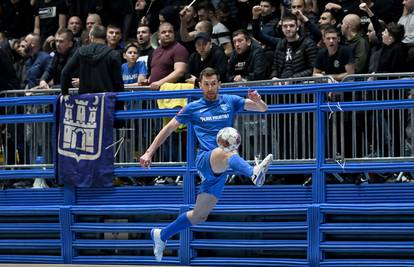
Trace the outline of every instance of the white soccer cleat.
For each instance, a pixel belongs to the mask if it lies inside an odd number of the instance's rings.
[[[161,262],[166,243],[161,240],[161,229],[159,228],[155,228],[151,230],[151,237],[154,243],[153,251],[157,262]]]
[[[268,169],[273,159],[273,155],[271,154],[270,154],[266,156],[260,164],[259,165],[258,158],[255,158],[256,164],[253,169],[253,174],[251,178],[251,179],[253,182],[257,187],[261,187],[264,184],[265,180],[265,176]]]

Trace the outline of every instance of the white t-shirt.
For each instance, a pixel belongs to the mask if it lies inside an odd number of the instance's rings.
[[[212,38],[212,42],[217,45],[220,46],[221,46],[224,44],[231,42],[231,34],[229,30],[226,26],[221,23],[217,23],[217,24],[213,26]]]
[[[404,43],[409,44],[414,44],[414,14],[412,13],[409,14],[405,16],[403,16],[399,19],[398,24],[400,24],[404,26],[405,32],[405,36],[403,40]]]

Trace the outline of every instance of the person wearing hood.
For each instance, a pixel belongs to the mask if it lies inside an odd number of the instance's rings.
[[[118,53],[105,44],[106,35],[106,31],[105,27],[98,25],[94,25],[89,34],[90,44],[78,49],[70,59],[62,71],[61,80],[61,86],[62,94],[68,94],[69,88],[72,87],[71,78],[73,73],[79,69],[79,94],[88,93],[111,92],[120,92],[124,90],[121,68],[121,59]]]
[[[234,49],[230,57],[228,67],[228,72],[227,81],[232,82],[242,82],[256,80],[265,80],[268,76],[267,69],[268,71],[268,65],[265,56],[264,51],[257,42],[252,41],[250,34],[245,30],[241,29],[233,32],[233,41]]]

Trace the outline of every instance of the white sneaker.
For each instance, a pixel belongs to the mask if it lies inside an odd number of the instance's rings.
[[[264,184],[265,180],[265,175],[273,159],[273,155],[271,154],[270,154],[266,156],[260,164],[259,165],[258,158],[255,159],[256,163],[256,167],[255,165],[253,169],[253,174],[251,178],[253,182],[256,186],[260,187]]]
[[[157,262],[161,262],[163,256],[163,252],[165,248],[166,242],[164,242],[162,241],[160,236],[161,232],[161,229],[159,228],[155,228],[151,230],[151,237],[154,243],[154,246],[153,251]]]
[[[45,179],[41,178],[35,178],[32,188],[38,188],[36,189],[45,188],[49,188],[49,186],[47,184]]]

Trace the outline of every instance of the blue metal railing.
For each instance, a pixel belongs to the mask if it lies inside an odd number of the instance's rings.
[[[326,114],[332,112],[391,109],[413,109],[414,100],[363,101],[327,103],[326,92],[363,91],[385,89],[414,89],[414,80],[384,81],[324,84],[254,87],[263,95],[308,93],[315,95],[313,103],[270,105],[267,113],[311,112],[315,114],[316,136],[316,158],[305,162],[293,162],[272,165],[269,174],[312,174],[312,185],[308,187],[297,185],[267,185],[261,188],[250,186],[230,186],[225,189],[222,199],[207,222],[182,232],[179,237],[168,242],[164,264],[235,266],[414,266],[413,252],[414,248],[414,184],[371,184],[367,185],[339,184],[326,184],[326,175],[331,173],[382,172],[414,172],[413,159],[403,159],[399,161],[375,160],[339,164],[325,159]],[[148,170],[137,167],[117,167],[114,171],[116,176],[127,177],[182,175],[184,179],[184,186],[92,188],[54,188],[38,190],[28,189],[4,190],[0,192],[0,262],[134,264],[155,264],[151,251],[152,245],[148,234],[151,227],[165,225],[179,214],[193,208],[197,187],[194,181],[197,174],[194,161],[195,139],[193,131],[189,127],[187,141],[187,164],[180,166],[154,167]],[[116,99],[124,101],[178,97],[177,94],[192,100],[201,96],[199,89],[179,92],[137,92],[120,93]],[[0,170],[0,180],[39,177],[53,179],[55,174],[52,168],[23,170]],[[176,109],[159,110],[133,110],[116,112],[115,117],[121,119],[157,118],[174,116]],[[54,114],[48,113],[0,116],[0,123],[30,123],[45,122],[54,123]],[[15,98],[0,98],[0,106],[54,104],[56,96],[32,96]],[[101,236],[109,233],[128,233],[128,240],[110,239]],[[246,95],[247,86],[230,89],[223,89],[222,93]],[[127,218],[127,222],[113,222],[120,218]],[[13,233],[27,234],[24,238]],[[401,259],[391,260],[393,254]],[[40,239],[36,233],[46,234]],[[52,238],[59,232],[60,239]],[[395,235],[394,239],[385,234]]]

